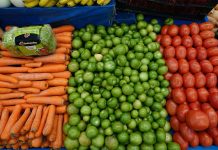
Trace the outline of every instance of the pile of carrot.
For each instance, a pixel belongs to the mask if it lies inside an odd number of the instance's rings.
[[[19,58],[13,55],[0,44],[0,148],[27,149],[33,147],[48,147],[57,149],[63,146],[64,136],[62,129],[63,125],[67,122],[68,118],[66,110],[67,106],[66,106],[68,97],[66,92],[68,84],[68,80],[71,74],[67,69],[71,47],[72,34],[74,27],[70,25],[65,25],[57,28],[53,28],[57,43],[57,48],[55,53],[47,56],[33,57],[27,57]]]

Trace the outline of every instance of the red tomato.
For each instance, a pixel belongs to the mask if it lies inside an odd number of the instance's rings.
[[[175,132],[177,133],[174,133],[173,137],[173,141],[179,144],[181,149],[182,150],[187,150],[188,148],[188,142],[183,139],[179,132]]]
[[[193,44],[196,48],[197,47],[202,46],[203,42],[201,37],[198,35],[194,35],[192,36]]]
[[[186,97],[187,101],[191,103],[192,102],[196,102],[198,100],[198,96],[197,91],[195,88],[188,88],[184,91],[186,92]]]
[[[195,83],[195,78],[192,74],[188,72],[189,73],[184,74],[183,77],[183,85],[185,88],[189,88],[194,87]]]
[[[164,53],[163,54],[165,59],[170,58],[176,57],[175,56],[175,48],[173,46],[169,46],[164,49]]]
[[[185,36],[190,34],[190,30],[189,26],[188,26],[184,24],[180,26],[179,34],[182,36]]]
[[[218,109],[218,92],[212,92],[214,93],[210,93],[209,96],[210,105],[215,109]]]
[[[166,47],[171,45],[172,40],[170,36],[168,35],[162,35],[161,40],[160,42],[162,46]]]
[[[189,63],[185,60],[187,59],[180,59],[178,60],[179,68],[179,73],[184,74],[189,72]]]
[[[198,94],[198,101],[202,103],[209,101],[208,100],[209,93],[206,88],[200,88],[197,90]]]
[[[208,49],[207,50],[207,56],[210,57],[214,56],[218,56],[218,47],[213,47]]]
[[[208,88],[212,88],[217,86],[217,77],[215,73],[207,73],[206,78],[206,85]]]
[[[189,25],[190,29],[191,35],[195,35],[199,33],[199,27],[197,23],[194,22]]]
[[[177,46],[181,45],[182,41],[181,37],[179,36],[175,36],[174,38],[173,36],[172,42],[172,46],[176,47]]]
[[[214,28],[214,24],[213,24],[209,22],[206,22],[199,24],[199,27],[201,31],[210,30],[212,30]]]
[[[193,110],[200,110],[200,104],[197,100],[196,102],[193,102],[189,104],[190,109]]]
[[[175,54],[177,59],[184,59],[186,56],[186,48],[183,46],[177,46],[175,50]]]
[[[190,72],[194,74],[200,72],[201,71],[201,67],[199,63],[197,62],[199,61],[194,60],[190,60],[189,62],[189,66]]]
[[[203,46],[206,48],[217,47],[218,45],[218,40],[214,38],[209,38],[203,41]]]
[[[174,131],[178,131],[179,129],[179,125],[180,123],[176,116],[172,116],[171,118],[170,116],[170,124],[172,128]]]
[[[210,107],[206,106],[203,106],[206,104],[203,104],[202,109],[207,115],[209,119],[209,128],[213,128],[217,127],[218,120],[216,112],[213,108],[209,106]]]
[[[193,43],[193,41],[191,37],[189,36],[183,36],[182,41],[183,46],[185,46],[187,48],[192,47]]]
[[[168,72],[167,72],[164,76],[166,80],[170,80],[170,78],[171,78],[173,74]]]
[[[170,73],[174,73],[177,72],[178,68],[178,61],[174,58],[169,58],[167,59],[166,60],[166,64]]]
[[[207,147],[212,145],[213,144],[213,140],[212,137],[208,136],[210,135],[204,131],[199,133],[198,132],[199,140],[200,144],[203,146]]]
[[[177,34],[178,36],[179,28],[178,26],[173,24],[174,25],[170,25],[168,28],[167,34],[171,36],[172,37],[176,36]]]
[[[206,39],[210,38],[214,38],[215,37],[215,33],[214,32],[209,30],[205,30],[205,31],[200,32],[200,35],[203,40]]]
[[[158,35],[156,39],[156,41],[160,43],[162,35]]]
[[[191,142],[190,143],[191,146],[194,147],[195,147],[199,145],[199,138],[197,134],[198,133],[194,133],[194,136]]]
[[[187,113],[190,109],[188,105],[186,104],[180,104],[179,106],[178,104],[176,115],[177,113],[177,117],[180,122],[185,122],[186,117],[185,119],[185,117]]]
[[[204,73],[208,73],[213,72],[213,65],[209,62],[211,61],[206,60],[202,60],[200,63],[202,72]]]
[[[214,138],[218,136],[218,128],[217,127],[215,128],[208,128],[207,132],[210,136]]]
[[[207,50],[203,47],[199,47],[195,48],[197,49],[197,59],[200,60],[205,60],[207,57]]]
[[[162,27],[161,30],[161,34],[163,35],[167,34],[168,28],[170,26],[166,25]]]
[[[188,60],[191,60],[196,59],[197,55],[197,50],[194,48],[191,47],[187,49],[187,51],[186,56]]]
[[[209,60],[213,66],[218,66],[218,56],[214,56],[209,59]]]
[[[202,131],[208,128],[209,126],[209,120],[208,116],[202,111],[200,110],[191,110],[187,112],[186,117],[186,122],[188,126],[192,129],[196,131]]]
[[[217,136],[213,138],[214,143],[217,147],[218,143],[218,136]]]
[[[218,89],[216,88],[210,88],[209,91],[209,93],[213,93],[218,92]]]
[[[170,82],[171,88],[177,88],[182,87],[183,81],[183,79],[181,75],[177,73],[175,74],[171,77]]]
[[[179,127],[179,130],[182,137],[187,141],[191,142],[193,140],[194,136],[194,131],[187,126],[186,123],[181,123]]]
[[[173,91],[171,92],[173,100],[175,103],[180,104],[184,103],[186,100],[186,98],[184,90],[180,88],[176,88],[171,90]]]
[[[164,51],[164,48],[161,46],[160,47],[160,51],[162,55]]]
[[[177,106],[177,104],[173,101],[170,99],[168,101],[167,99],[166,105],[166,109],[168,113],[168,114],[172,116],[176,114]]]
[[[195,86],[196,88],[200,88],[204,87],[206,83],[206,79],[205,75],[201,72],[199,72],[195,74]]]
[[[216,66],[213,68],[213,72],[218,76],[218,66]]]

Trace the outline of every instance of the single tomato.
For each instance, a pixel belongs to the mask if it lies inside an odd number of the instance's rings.
[[[189,64],[186,59],[180,59],[178,60],[179,68],[178,69],[180,74],[184,74],[189,72]]]
[[[188,88],[185,90],[186,96],[186,100],[191,103],[192,102],[196,102],[198,100],[198,96],[197,91],[195,88]]]
[[[198,146],[199,144],[199,138],[197,133],[194,133],[194,136],[190,143],[191,146],[194,147]]]
[[[172,95],[172,99],[175,103],[180,104],[184,103],[186,100],[186,98],[184,90],[181,88],[174,88],[174,90],[173,88],[171,93]]]
[[[195,87],[197,88],[201,88],[205,86],[206,84],[206,79],[205,75],[201,72],[199,72],[195,74]]]
[[[197,62],[199,61],[194,60],[190,60],[189,62],[189,66],[190,72],[194,74],[200,72],[201,71],[201,67],[199,63]]]
[[[201,30],[200,35],[203,40],[210,38],[214,38],[215,37],[215,33],[213,31],[209,30],[204,30],[206,31],[202,31]]]
[[[174,36],[172,40],[172,46],[174,46],[174,47],[178,46],[182,44],[182,38],[179,36]]]
[[[163,35],[167,34],[169,26],[167,25],[166,25],[162,27],[161,30],[161,34]]]
[[[167,34],[171,36],[172,37],[176,36],[177,34],[178,36],[179,31],[179,27],[178,26],[173,24],[174,25],[171,25],[168,27]]]
[[[209,60],[203,60],[200,62],[201,70],[203,73],[209,73],[213,72],[213,66]]]
[[[178,61],[174,58],[170,58],[166,59],[166,64],[168,68],[168,71],[171,73],[176,73],[178,69]]]
[[[211,105],[214,109],[218,110],[218,92],[212,92],[214,93],[210,93],[209,96],[209,100]]]
[[[165,59],[170,58],[176,57],[175,56],[175,48],[172,46],[166,46],[168,47],[164,48],[164,52],[163,55]]]
[[[208,59],[207,58],[207,50],[203,47],[198,47],[196,48],[197,50],[197,59],[201,61],[202,60]]]
[[[193,46],[193,41],[191,37],[189,36],[183,36],[182,41],[183,47],[184,45],[187,49],[188,48]]]
[[[203,41],[203,46],[206,48],[217,47],[218,45],[218,40],[214,38],[209,38]]]
[[[186,36],[190,34],[190,29],[188,25],[184,24],[180,26],[179,32],[180,36]]]
[[[171,45],[172,40],[170,36],[168,35],[162,35],[161,40],[160,42],[162,46],[166,47]]]
[[[183,79],[181,75],[177,73],[175,74],[171,77],[170,82],[171,88],[177,88],[182,87],[183,83]]]
[[[177,105],[173,100],[169,99],[168,99],[166,103],[166,109],[168,113],[168,114],[172,116],[176,114],[177,106]]]
[[[212,88],[217,87],[217,77],[215,73],[207,73],[206,76],[206,85],[208,88]]]
[[[177,46],[175,49],[175,55],[177,59],[184,59],[186,56],[186,48],[183,46]]]
[[[168,82],[171,78],[173,74],[168,72],[164,75],[164,76],[167,81],[168,79]]]
[[[189,73],[184,74],[183,77],[183,86],[186,88],[191,88],[195,86],[195,78],[192,74],[188,72]]]
[[[211,30],[214,28],[214,24],[213,24],[210,22],[205,22],[200,24],[199,23],[199,27],[200,31]]]
[[[204,103],[208,101],[209,92],[208,92],[206,88],[199,88],[198,90],[197,88],[198,96],[198,101],[202,103]]]
[[[186,58],[189,60],[193,60],[196,59],[197,55],[197,50],[195,48],[191,47],[189,48],[187,48]]]
[[[170,116],[170,124],[172,128],[174,131],[178,131],[179,129],[180,122],[179,121],[176,116],[172,116],[171,118]]]
[[[214,56],[218,56],[218,47],[212,47],[208,49],[207,50],[207,56],[210,57]]]
[[[191,35],[195,35],[198,34],[200,29],[199,28],[198,24],[194,22],[189,25]]]
[[[185,118],[187,113],[190,109],[188,105],[186,104],[180,104],[179,106],[178,104],[177,110],[177,114],[176,112],[178,120],[181,122],[185,122]]]
[[[199,47],[202,46],[203,42],[203,41],[200,35],[194,35],[192,36],[193,44],[195,47]]]

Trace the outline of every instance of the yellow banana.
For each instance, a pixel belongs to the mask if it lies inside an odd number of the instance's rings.
[[[24,3],[27,3],[35,1],[36,0],[23,0]]]
[[[86,5],[87,4],[89,0],[81,0],[80,4],[82,5]]]
[[[59,0],[59,3],[62,5],[64,5],[68,3],[70,1],[68,0]]]
[[[74,0],[74,3],[77,4],[81,2],[81,0]]]
[[[24,6],[28,8],[36,7],[39,3],[39,0],[34,0],[34,1],[26,3],[24,3]]]
[[[41,7],[43,7],[47,5],[50,1],[51,0],[40,0],[39,5]]]
[[[88,6],[92,6],[94,4],[93,0],[89,0],[87,4]]]
[[[57,1],[58,0],[52,0],[48,3],[47,3],[45,7],[52,7],[56,5]]]
[[[58,2],[56,5],[58,7],[64,7],[66,5],[63,5]]]
[[[72,0],[71,0],[67,3],[68,7],[73,7],[77,4]]]
[[[105,5],[109,4],[111,0],[97,0],[97,4],[100,5]]]

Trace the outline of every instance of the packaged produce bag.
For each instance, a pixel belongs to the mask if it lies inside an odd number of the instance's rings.
[[[56,48],[56,43],[55,38],[50,25],[43,25],[41,26],[33,26],[18,28],[19,27],[14,27],[3,35],[3,46],[9,50],[16,56],[37,56],[46,55],[50,54],[54,52]]]

